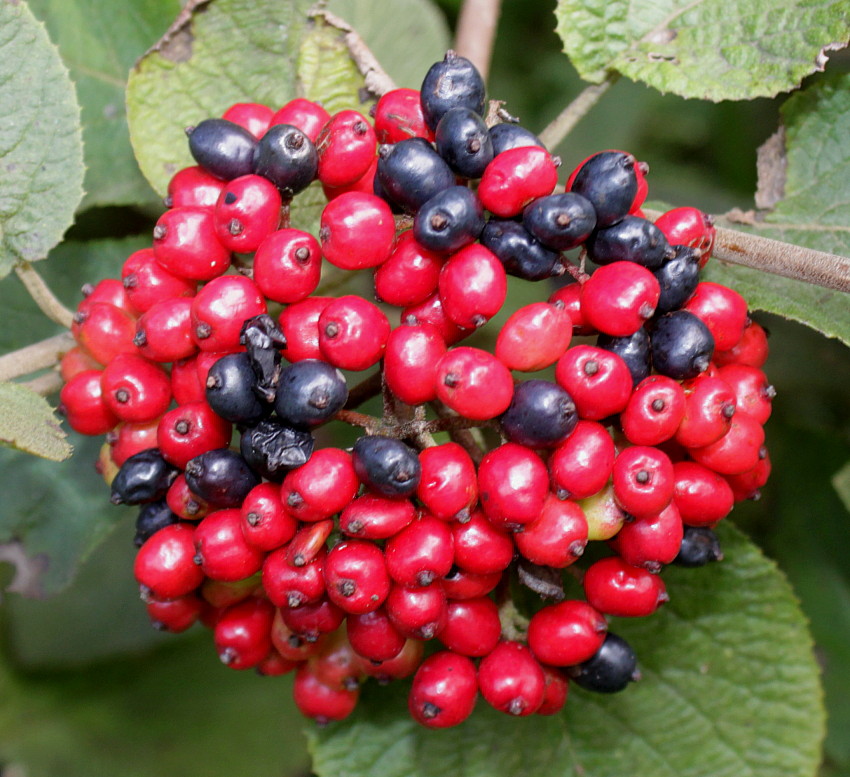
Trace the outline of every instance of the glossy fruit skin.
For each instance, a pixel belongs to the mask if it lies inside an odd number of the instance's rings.
[[[546,302],[530,303],[518,309],[508,318],[497,336],[495,352],[496,357],[510,369],[522,371],[536,371],[554,364],[566,351],[569,346],[572,335],[572,322],[563,307]]]
[[[231,669],[242,670],[255,667],[266,657],[272,648],[270,634],[274,613],[274,607],[265,599],[252,597],[226,609],[217,620],[214,630],[214,642],[221,661]]]
[[[405,638],[428,640],[433,639],[446,622],[447,608],[445,595],[439,582],[435,582],[426,586],[410,587],[398,584],[393,585],[385,602],[385,608],[392,624]]]
[[[295,98],[284,105],[274,114],[271,121],[271,125],[282,124],[289,124],[301,130],[309,139],[315,143],[324,124],[331,118],[329,113],[318,103],[302,98]]]
[[[295,565],[289,561],[287,547],[283,546],[271,550],[265,558],[262,568],[262,586],[270,601],[275,605],[283,609],[300,607],[305,605],[318,603],[324,597],[326,590],[324,575],[324,566],[327,554],[323,547],[318,552],[315,557],[300,565]]]
[[[164,363],[177,361],[193,356],[199,349],[193,337],[191,313],[193,299],[186,297],[165,299],[152,305],[138,320],[133,341],[140,354],[153,361]]]
[[[768,333],[762,326],[755,322],[751,321],[746,327],[740,341],[732,348],[726,351],[715,353],[714,362],[721,367],[730,364],[741,364],[761,368],[765,363],[769,355]]]
[[[551,294],[549,298],[549,303],[562,306],[572,322],[573,335],[590,335],[596,333],[593,327],[587,323],[582,312],[580,302],[581,284],[568,278],[567,283]]]
[[[424,660],[415,674],[409,697],[408,706],[411,716],[419,723],[430,728],[446,728],[460,724],[471,714],[476,702],[478,690],[477,674],[475,666],[470,658],[445,649],[433,654]]]
[[[343,110],[331,116],[330,120],[322,128],[316,142],[319,160],[318,167],[318,177],[324,184],[334,187],[345,186],[354,182],[366,172],[374,159],[377,145],[377,140],[373,127],[363,115],[353,110]]]
[[[71,331],[77,343],[100,364],[107,365],[120,353],[136,353],[133,341],[136,321],[133,315],[125,310],[108,303],[95,302],[81,307],[74,315]]]
[[[310,296],[285,308],[279,318],[280,328],[286,338],[287,344],[281,351],[281,355],[292,363],[305,359],[321,359],[322,355],[319,346],[319,317],[326,307],[332,302],[334,298]]]
[[[110,501],[114,504],[139,504],[156,501],[163,498],[177,475],[177,471],[166,462],[158,449],[151,448],[131,456],[125,461],[112,481]]]
[[[622,509],[637,518],[655,515],[665,508],[672,500],[674,489],[674,471],[672,463],[667,455],[658,449],[651,446],[632,446],[621,451],[615,460],[612,473],[615,499]]]
[[[157,599],[151,595],[146,598],[145,606],[152,625],[155,629],[172,633],[181,633],[187,630],[197,622],[203,609],[203,603],[194,593],[171,599]]]
[[[428,324],[434,326],[447,345],[451,345],[470,335],[474,330],[461,328],[447,317],[438,292],[436,292],[421,303],[404,309],[401,314],[402,323],[411,325],[422,324]]]
[[[436,328],[429,324],[403,324],[390,332],[384,355],[384,374],[388,387],[402,402],[411,405],[417,405],[434,400],[437,395],[436,384],[437,364],[447,351],[445,341]]]
[[[695,462],[683,461],[674,464],[674,501],[684,523],[689,526],[712,526],[728,515],[735,503],[732,491],[725,479],[706,467]]]
[[[602,693],[614,693],[624,690],[630,682],[638,678],[636,656],[627,642],[616,634],[609,633],[598,652],[582,663],[569,673],[570,679],[584,689]]]
[[[221,244],[216,235],[214,215],[211,209],[195,207],[174,207],[161,215],[154,229],[153,250],[157,261],[172,274],[189,280],[208,281],[223,274],[230,265],[230,251]]]
[[[483,509],[491,523],[501,529],[515,529],[536,519],[540,513],[549,490],[548,470],[538,455],[524,447],[510,442],[488,452],[481,461],[478,474],[480,498]]]
[[[712,562],[722,560],[723,556],[719,540],[714,532],[706,527],[699,527],[685,526],[680,552],[672,562],[679,566],[691,568],[700,567]]]
[[[651,317],[655,310],[660,293],[658,281],[647,268],[632,262],[617,262],[598,268],[582,286],[581,299],[582,312],[588,324],[603,333],[619,337],[632,335]]]
[[[267,313],[267,309],[264,297],[254,282],[245,276],[233,276],[229,275],[214,279],[205,285],[193,299],[191,310],[193,337],[200,348],[205,351],[232,351],[239,347],[243,322],[247,319]]]
[[[435,129],[435,141],[437,150],[440,155],[459,176],[467,178],[480,178],[488,164],[492,161],[494,155],[491,138],[486,124],[479,113],[466,107],[455,107],[443,114]]]
[[[247,462],[237,453],[227,448],[220,448],[203,453],[187,463],[185,472],[187,484],[191,490],[203,499],[223,508],[239,507],[249,491],[259,483],[259,478],[248,466]]]
[[[770,385],[764,373],[758,368],[742,364],[731,364],[718,369],[718,377],[725,381],[735,394],[736,413],[746,415],[763,425],[769,419],[772,409],[772,401],[776,393],[774,388]]]
[[[500,418],[502,430],[510,441],[531,448],[550,448],[559,445],[572,433],[578,421],[575,403],[565,390],[553,382],[541,380],[529,380],[516,385],[510,406]]]
[[[135,533],[133,543],[136,547],[141,547],[144,543],[148,539],[160,529],[178,522],[180,518],[170,510],[164,499],[145,504],[141,507],[135,522]]]
[[[488,655],[500,641],[501,629],[497,605],[488,597],[479,597],[470,599],[449,601],[446,608],[445,622],[437,632],[437,638],[451,651],[472,657],[482,657]]]
[[[557,183],[557,166],[551,155],[544,149],[534,146],[529,146],[507,150],[495,157],[485,170],[479,183],[478,196],[486,209],[500,218],[511,218],[520,214],[526,206],[536,199],[551,194]]]
[[[523,226],[538,240],[548,248],[558,251],[569,250],[588,240],[596,225],[596,214],[591,202],[577,193],[567,192],[538,198],[525,208],[522,219]]]
[[[347,271],[379,266],[389,258],[395,241],[395,225],[392,213],[386,202],[373,194],[358,192],[348,192],[335,198],[326,205],[321,216],[320,238],[323,256],[332,264]]]
[[[597,336],[596,345],[617,355],[623,360],[632,376],[633,385],[636,386],[651,373],[651,357],[650,338],[645,328],[640,328],[632,334],[618,337],[604,334]]]
[[[295,608],[280,608],[283,621],[295,634],[309,642],[318,640],[321,636],[330,634],[340,627],[345,617],[345,612],[341,609],[328,598],[323,598],[318,601],[305,604]]]
[[[665,376],[657,375],[645,378],[637,385],[620,417],[621,426],[626,437],[632,444],[654,446],[673,438],[685,414],[686,404],[685,393],[679,383]]]
[[[699,255],[699,265],[701,269],[706,264],[711,255],[716,233],[711,216],[693,207],[678,207],[664,213],[656,220],[655,224],[665,235],[671,245],[683,245],[695,249]]]
[[[206,402],[196,402],[180,406],[164,414],[158,425],[157,434],[157,445],[166,461],[183,470],[191,459],[211,449],[224,447],[230,442],[232,430],[229,422],[216,414]]]
[[[281,489],[281,498],[285,503],[288,511],[300,521],[312,522],[326,519],[340,511],[354,499],[360,484],[353,467],[350,454],[337,448],[326,448],[315,451],[304,465],[286,474]]]
[[[568,566],[575,562],[583,553],[587,543],[588,529],[587,521],[582,510],[576,502],[569,500],[560,500],[553,494],[549,494],[537,520],[523,526],[523,530],[515,534],[515,541],[521,555],[533,563],[560,569]]]
[[[325,422],[343,407],[348,397],[348,388],[344,377],[339,370],[326,362],[318,360],[303,360],[285,367],[281,372],[275,398],[275,410],[283,421],[299,428],[310,429]]]
[[[663,314],[682,308],[693,295],[699,282],[699,253],[694,249],[678,245],[674,247],[675,255],[667,260],[658,268],[654,272],[660,287],[660,295],[656,310],[657,314]]]
[[[498,416],[509,407],[513,393],[513,381],[507,368],[491,354],[483,350],[469,347],[459,347],[448,351],[437,364],[436,394],[439,399],[459,414],[475,420],[484,420]]]
[[[567,600],[558,604],[548,605],[532,616],[528,631],[528,644],[533,654],[541,663],[556,666],[570,666],[589,659],[601,646],[607,632],[607,623],[603,615],[586,602],[578,600]]]
[[[326,724],[331,721],[343,720],[351,714],[356,706],[359,696],[359,689],[334,688],[321,682],[310,669],[309,665],[305,664],[297,669],[293,686],[293,699],[300,712],[307,717],[314,719],[320,724]]]
[[[626,261],[636,263],[650,270],[658,270],[666,259],[672,258],[674,253],[661,230],[648,220],[635,216],[627,215],[613,225],[597,230],[587,242],[588,255],[596,264],[605,265],[621,261]]]
[[[398,235],[389,258],[375,270],[375,293],[380,300],[391,305],[402,307],[419,304],[429,297],[437,288],[440,270],[444,262],[444,258],[434,251],[429,250],[416,241],[412,230],[408,230]]]
[[[221,244],[230,251],[241,253],[254,252],[265,238],[277,229],[280,218],[281,198],[277,189],[269,180],[257,175],[249,175],[230,181],[220,195],[215,207],[215,220],[216,234]]]
[[[339,521],[340,531],[349,536],[363,539],[380,540],[391,538],[413,522],[416,517],[416,510],[409,500],[384,497],[370,493],[366,493],[353,500],[343,508]]]
[[[499,574],[509,566],[514,557],[515,550],[510,534],[491,523],[480,510],[474,510],[471,514],[469,520],[463,523],[453,521],[450,525],[453,537],[454,563],[461,571],[477,575],[488,575]],[[450,598],[460,598],[454,592],[449,592]]]
[[[764,453],[764,431],[761,425],[753,419],[743,415],[733,418],[729,430],[719,441],[703,447],[689,449],[689,453],[695,461],[723,475],[736,475],[741,474],[755,467]]]
[[[480,244],[473,244],[462,249],[450,257],[440,272],[438,287],[443,307],[448,318],[458,326],[465,328],[476,328],[484,324],[501,309],[507,295],[507,280],[505,271],[501,263],[493,253]]]
[[[286,124],[274,124],[264,135],[257,144],[252,158],[252,172],[269,180],[280,192],[283,198],[290,199],[303,190],[316,178],[318,167],[318,156],[316,148],[310,138],[299,128]]]
[[[703,375],[682,384],[685,396],[685,412],[676,434],[676,441],[686,447],[700,447],[714,443],[726,434],[737,411],[736,397],[732,389],[722,378]]]
[[[346,619],[346,631],[349,642],[357,654],[373,662],[383,662],[398,656],[405,644],[406,640],[392,624],[383,607],[373,611],[358,615],[348,615]]]
[[[470,244],[478,238],[485,225],[482,206],[476,194],[466,186],[453,186],[439,192],[423,204],[415,214],[413,232],[418,243],[430,250],[444,254],[453,253]]]
[[[176,523],[160,530],[145,542],[136,556],[134,563],[134,575],[137,581],[155,596],[164,599],[173,599],[190,593],[200,585],[204,578],[204,573],[194,561],[195,550],[193,541],[194,527],[184,523]]]
[[[481,244],[493,252],[502,263],[507,274],[527,280],[536,281],[561,274],[563,270],[558,253],[545,247],[533,237],[523,225],[515,221],[490,218],[480,236]]]
[[[253,269],[253,280],[265,297],[274,301],[288,304],[303,300],[315,291],[320,279],[322,254],[319,242],[311,234],[295,229],[281,229],[269,234],[257,248],[254,258]]]
[[[382,95],[375,106],[374,115],[374,124],[377,141],[382,144],[392,144],[414,137],[420,137],[429,141],[433,140],[433,133],[425,123],[419,90],[407,88],[398,88],[389,91]]]
[[[65,384],[78,374],[87,370],[94,370],[101,371],[103,366],[84,350],[81,346],[77,345],[65,352],[60,359],[59,366],[60,374]]]
[[[257,391],[257,378],[247,353],[242,352],[225,355],[216,361],[208,371],[205,387],[206,403],[223,419],[239,424],[254,425],[271,413],[271,406],[262,401]]]
[[[385,684],[395,679],[401,679],[411,676],[422,662],[424,653],[424,642],[420,640],[407,639],[399,655],[382,662],[376,666],[370,661],[362,661],[362,670],[367,676],[376,678],[379,684]]]
[[[217,581],[232,582],[242,580],[253,575],[261,569],[265,554],[262,550],[245,542],[241,529],[241,515],[239,509],[224,509],[212,512],[203,518],[195,529],[194,541],[202,570],[207,577]]]
[[[411,138],[394,144],[378,147],[379,159],[376,172],[376,179],[388,201],[398,206],[408,213],[414,213],[435,194],[456,184],[454,173],[428,142],[421,138]]]
[[[731,488],[736,502],[742,501],[746,499],[758,499],[760,495],[760,490],[768,481],[772,468],[769,452],[764,448],[760,451],[758,463],[752,468],[741,473],[724,476]]]
[[[117,425],[114,429],[107,433],[107,442],[110,447],[110,455],[114,463],[119,467],[132,455],[157,446],[157,429],[160,419],[137,424],[124,422]]]
[[[261,483],[253,488],[246,496],[240,508],[242,534],[246,542],[265,551],[270,551],[283,545],[293,538],[297,529],[297,521],[285,508],[280,497],[280,486],[272,483]]]
[[[120,421],[104,400],[101,382],[102,370],[89,369],[78,373],[64,384],[60,392],[59,410],[66,418],[71,428],[80,433],[93,436],[104,434],[114,428]]]
[[[697,317],[688,311],[680,310],[664,315],[657,319],[650,335],[653,365],[657,372],[677,380],[683,380],[695,377],[707,369],[714,351],[714,339],[708,327]]]
[[[186,520],[197,521],[201,519],[213,509],[207,502],[191,492],[186,482],[185,475],[180,473],[169,488],[166,494],[166,501],[171,510],[180,517]]]
[[[682,540],[684,528],[681,517],[674,501],[658,514],[627,522],[609,543],[624,562],[632,566],[644,568],[653,573],[658,573],[663,566],[672,562],[678,554]]]
[[[615,354],[593,346],[579,345],[568,350],[556,365],[555,376],[558,384],[562,386],[574,400],[580,417],[587,420],[600,420],[619,412],[625,408],[631,393],[632,385],[632,377],[624,361]]]
[[[721,352],[733,348],[740,340],[746,327],[748,319],[747,303],[742,296],[733,290],[719,284],[704,281],[698,284],[693,294],[684,306],[684,309],[694,314],[704,323],[711,333],[715,343],[715,350]]]
[[[254,135],[244,127],[222,118],[210,118],[202,121],[189,132],[189,151],[203,169],[220,179],[229,180],[251,173],[253,156],[257,141]]]
[[[329,599],[346,613],[361,614],[375,610],[383,604],[389,594],[391,583],[382,551],[379,547],[369,541],[353,539],[340,542],[330,550],[324,565],[324,574]]]
[[[609,226],[620,220],[629,213],[638,191],[638,184],[636,172],[636,162],[633,156],[621,151],[604,151],[587,158],[573,175],[567,185],[567,190],[580,194],[592,203],[596,212],[598,229]]]
[[[668,600],[664,584],[660,577],[643,568],[631,566],[617,556],[598,560],[586,570],[583,580],[585,595],[589,604],[605,614],[623,617],[642,617],[650,615],[664,602]]]
[[[463,447],[453,441],[427,448],[419,453],[421,473],[416,495],[432,515],[447,521],[468,519],[469,512],[477,500],[478,494],[476,469],[471,457]]]
[[[388,540],[385,547],[385,556],[388,573],[395,582],[401,585],[411,587],[427,586],[448,573],[452,566],[454,558],[454,542],[452,532],[447,523],[425,513]]]
[[[542,668],[528,648],[519,642],[509,641],[501,641],[490,654],[484,657],[479,665],[478,680],[481,694],[489,704],[499,711],[516,716],[524,716],[532,714],[539,708],[543,700],[545,681]]]
[[[425,75],[420,90],[421,106],[425,124],[434,131],[442,117],[453,108],[461,107],[469,109],[479,115],[483,115],[485,106],[485,85],[482,77],[472,62],[452,51],[448,51],[443,60],[432,65]]]
[[[529,146],[545,147],[538,137],[528,129],[518,124],[505,122],[494,125],[489,128],[489,132],[495,156],[509,149]]]
[[[175,297],[190,297],[194,295],[197,285],[195,281],[179,277],[169,272],[155,260],[153,250],[148,248],[134,252],[123,264],[121,274],[126,296],[133,309],[139,313],[144,313],[156,302]]]
[[[226,185],[226,181],[216,177],[199,166],[191,166],[180,170],[173,175],[169,182],[165,199],[165,204],[167,208],[187,206],[209,208],[214,207],[220,193]]]
[[[257,103],[236,103],[228,108],[222,115],[223,119],[230,121],[243,127],[257,138],[261,137],[272,123],[274,113],[270,107]]]
[[[616,456],[614,442],[605,427],[593,421],[579,420],[572,434],[553,453],[549,460],[552,488],[560,498],[584,499],[598,493],[609,479]]]
[[[588,540],[608,540],[615,536],[626,523],[628,515],[620,506],[615,498],[613,485],[609,482],[598,493],[579,501],[588,523]]]
[[[354,470],[360,480],[375,492],[390,498],[401,498],[409,496],[416,491],[421,475],[421,466],[416,452],[400,440],[379,435],[368,435],[359,438],[355,443],[352,456]]]
[[[357,371],[366,369],[378,362],[383,355],[390,332],[390,324],[385,314],[374,304],[356,295],[345,295],[332,301],[322,310],[318,320],[318,342],[320,353],[324,359],[340,369]]]

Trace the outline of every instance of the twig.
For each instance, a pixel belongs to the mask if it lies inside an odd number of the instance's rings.
[[[588,86],[539,134],[539,138],[547,148],[554,149],[572,130],[575,126],[595,105],[608,90],[618,79],[618,74],[610,71],[602,83]]]
[[[51,371],[39,377],[24,383],[23,385],[38,394],[45,397],[60,391],[64,383],[63,379],[59,373],[55,371]]]
[[[345,405],[345,410],[350,410],[355,408],[380,393],[382,384],[382,372],[378,371],[366,378],[351,389]]]
[[[378,431],[381,425],[381,421],[375,417],[355,411],[343,409],[337,412],[334,417],[335,419],[351,425],[366,429],[368,433],[372,434]]]
[[[34,268],[29,262],[22,262],[15,267],[15,271],[29,293],[38,306],[46,316],[56,323],[66,328],[70,329],[73,319],[73,313],[57,298]]]
[[[715,259],[756,269],[785,277],[844,292],[850,292],[850,258],[819,251],[745,232],[718,227],[713,252]],[[662,214],[658,211],[644,210],[645,215],[652,221]]]
[[[485,453],[475,436],[468,428],[464,428],[450,430],[449,434],[452,440],[462,446],[472,458],[474,463],[478,465],[484,457]],[[436,401],[430,404],[440,418],[457,418],[447,407],[440,402]]]
[[[455,40],[455,49],[457,53],[471,61],[477,68],[486,82],[489,72],[501,3],[500,0],[464,0],[460,11]]]
[[[8,381],[56,365],[63,355],[76,345],[69,331],[60,334],[6,354],[0,357],[0,381]]]

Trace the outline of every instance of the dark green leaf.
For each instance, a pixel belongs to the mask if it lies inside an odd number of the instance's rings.
[[[850,462],[848,462],[833,476],[832,481],[834,487],[846,508],[850,513]]]
[[[0,104],[4,118],[0,128],[0,279],[8,274],[16,262],[41,260],[57,244],[72,221],[74,212],[82,196],[83,160],[79,109],[69,74],[43,28],[23,2],[1,2],[0,7]]]
[[[84,185],[86,192],[81,207],[134,204],[151,200],[155,195],[140,173],[129,141],[124,96],[128,73],[136,61],[161,35],[181,8],[178,0],[135,0],[122,6],[122,12],[116,13],[116,5],[110,0],[30,0],[30,7],[46,24],[51,37],[55,41],[75,83],[82,110],[86,171]]]
[[[573,689],[565,713],[547,719],[511,719],[480,704],[470,720],[453,730],[433,732],[420,727],[406,715],[406,685],[389,693],[379,687],[366,694],[360,709],[350,720],[313,733],[310,738],[316,772],[323,777],[355,777],[380,773],[386,777],[427,777],[456,773],[469,777],[551,777],[580,774],[596,777],[691,777],[811,775],[816,771],[824,723],[816,665],[805,621],[784,577],[734,528],[726,525],[721,532],[727,560],[702,570],[671,570],[665,575],[672,602],[651,618],[613,624],[613,629],[633,643],[644,679],[618,696],[604,698]]]
[[[0,443],[21,451],[55,461],[62,461],[71,455],[71,447],[65,440],[66,435],[51,407],[43,397],[22,385],[8,382],[0,382]]]
[[[600,83],[611,70],[661,90],[692,98],[719,100],[771,96],[798,86],[805,76],[823,69],[828,51],[848,45],[847,6],[843,0],[828,0],[814,4],[803,0],[580,0],[559,0],[556,15],[564,49],[584,79]]]

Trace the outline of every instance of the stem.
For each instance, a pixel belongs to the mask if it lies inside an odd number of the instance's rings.
[[[380,393],[382,384],[382,372],[378,371],[362,381],[352,388],[345,404],[345,409],[350,410],[355,408]]]
[[[619,78],[618,74],[610,71],[602,83],[588,86],[539,134],[539,138],[547,148],[554,149],[572,130],[575,126],[595,105],[608,90]]]
[[[455,49],[457,53],[471,61],[477,68],[486,82],[489,72],[500,9],[500,0],[464,0],[459,16],[455,42]]]
[[[748,267],[842,292],[850,292],[850,258],[815,250],[749,233],[717,227],[713,256],[718,260]],[[662,214],[658,211],[644,210],[645,215],[652,221]]]
[[[23,262],[15,267],[15,271],[34,301],[46,316],[56,323],[70,330],[73,320],[73,313],[57,298],[34,268],[29,262]]]
[[[67,351],[74,347],[75,343],[69,332],[60,334],[6,354],[0,357],[0,381],[9,381],[55,365]]]
[[[381,425],[380,420],[372,416],[352,410],[343,409],[337,412],[334,417],[335,419],[351,425],[366,429],[368,433],[373,434],[377,432]]]
[[[459,428],[449,430],[450,438],[464,448],[477,466],[484,457],[485,453],[475,436],[469,428]],[[448,418],[459,418],[444,405],[438,401],[434,401],[430,405],[441,419]]]
[[[61,390],[64,382],[60,374],[54,370],[25,383],[23,385],[41,396],[46,397]]]

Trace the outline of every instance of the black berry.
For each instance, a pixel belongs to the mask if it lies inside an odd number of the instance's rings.
[[[416,452],[399,440],[378,435],[359,437],[353,448],[353,462],[356,475],[371,489],[385,496],[392,497],[403,497],[412,494],[417,488],[421,474],[421,466]]]
[[[239,125],[221,118],[206,119],[187,131],[189,138],[189,151],[201,167],[218,178],[229,180],[253,173],[253,157],[257,141],[251,133]]]

